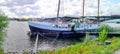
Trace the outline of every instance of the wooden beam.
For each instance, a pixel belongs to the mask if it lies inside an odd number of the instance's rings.
[[[59,0],[58,2],[58,6],[57,15],[57,19],[59,16],[60,6],[61,0]]]

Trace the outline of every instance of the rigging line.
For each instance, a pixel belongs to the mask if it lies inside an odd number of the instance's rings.
[[[56,39],[50,40],[52,41],[51,44],[55,43],[55,42],[59,36],[60,32],[59,34],[58,32],[55,38]],[[50,38],[45,37],[44,34],[49,34],[47,33],[39,33],[40,36],[44,38],[48,39]],[[43,38],[43,40],[44,40],[44,39]]]
[[[51,42],[51,44],[55,43],[55,42],[59,36],[60,33],[57,33],[57,35],[55,39]]]

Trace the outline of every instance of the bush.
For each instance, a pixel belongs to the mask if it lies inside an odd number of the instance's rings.
[[[8,23],[8,17],[1,13],[0,14],[0,49],[2,44],[2,43],[4,39],[4,33],[5,35],[4,31],[5,32],[4,30]]]
[[[101,43],[105,42],[105,41],[107,37],[107,33],[105,28],[103,28],[103,29],[99,34],[98,39],[100,42]]]
[[[107,31],[105,32],[112,32],[114,30],[108,25],[103,25],[95,31],[100,32],[103,30],[103,29]]]

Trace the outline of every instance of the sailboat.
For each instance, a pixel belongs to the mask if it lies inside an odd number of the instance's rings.
[[[60,4],[60,0],[59,0],[58,5],[57,17],[55,18],[48,18],[44,20],[46,21],[29,21],[28,24],[31,32],[29,32],[33,35],[38,33],[42,36],[57,37],[79,37],[84,35],[86,34],[82,34],[82,32],[86,32],[95,31],[98,27],[99,29],[100,25],[96,23],[91,23],[88,19],[88,21],[81,19],[84,18],[84,7],[83,10],[83,17],[82,18],[68,17],[59,17]],[[83,1],[83,8],[84,6],[84,0]]]

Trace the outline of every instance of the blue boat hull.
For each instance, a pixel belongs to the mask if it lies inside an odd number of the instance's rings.
[[[29,27],[31,31],[31,32],[35,33],[39,33],[45,36],[50,37],[57,37],[55,36],[62,37],[80,37],[86,35],[82,33],[78,33],[74,31],[63,31],[51,30],[40,28],[39,28],[32,26],[29,25]]]
[[[45,22],[31,21],[28,22],[28,23],[30,30],[32,33],[36,33],[37,34],[38,33],[42,36],[57,37],[55,36],[64,37],[78,37],[85,36],[85,33],[88,32],[94,31],[100,26],[97,24],[82,24],[81,22],[80,27],[76,28],[67,26],[70,24],[60,24]]]

